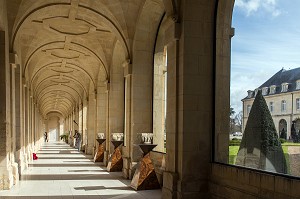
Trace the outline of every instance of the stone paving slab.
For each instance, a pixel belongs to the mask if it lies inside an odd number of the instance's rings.
[[[46,143],[37,154],[39,159],[34,161],[29,164],[29,168],[23,173],[19,184],[15,186],[10,190],[0,191],[0,198],[3,199],[161,199],[161,190],[135,191],[130,186],[130,180],[122,179],[122,173],[120,172],[109,173],[100,163],[94,163],[92,156],[85,155],[61,142],[54,142],[52,143]]]

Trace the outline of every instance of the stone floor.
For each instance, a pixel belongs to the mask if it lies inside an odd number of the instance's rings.
[[[110,173],[107,172],[105,167],[101,167],[99,163],[94,163],[91,156],[87,156],[76,151],[76,150],[61,142],[56,142],[52,143],[46,143],[37,154],[39,159],[34,161],[29,165],[29,169],[23,174],[19,185],[15,186],[10,191],[0,191],[0,199],[12,199],[16,198],[29,199],[119,199],[123,198],[132,199],[157,199],[161,198],[161,190],[134,191],[130,186],[130,181],[123,179],[120,172]]]

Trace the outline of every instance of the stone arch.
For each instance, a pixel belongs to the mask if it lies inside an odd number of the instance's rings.
[[[289,132],[288,131],[287,127],[288,129],[287,122],[285,119],[280,119],[278,125],[279,134],[280,136],[280,131],[281,133],[284,128],[285,132]]]
[[[165,11],[164,5],[161,1],[160,3],[150,0],[146,0],[142,6],[136,26],[136,31],[134,36],[133,45],[132,76],[133,76],[131,84],[132,84],[131,90],[132,89],[131,99],[133,102],[140,101],[137,103],[133,103],[131,110],[131,123],[133,123],[145,132],[149,133],[153,131],[152,126],[152,88],[153,58],[154,46],[158,28],[162,17]],[[132,161],[137,161],[141,155],[140,151],[138,146],[132,146],[131,155]],[[131,127],[131,143],[138,143],[137,134],[142,132],[136,128]],[[154,9],[157,12],[153,12]],[[140,116],[143,115],[143,118]]]
[[[233,29],[231,29],[233,8],[234,4],[234,0],[230,0],[226,1],[217,1],[215,14],[216,18],[215,53],[215,76],[216,80],[215,87],[215,109],[219,111],[216,117],[215,138],[214,142],[216,143],[214,156],[216,161],[223,162],[228,162],[228,152],[229,140],[228,136],[229,128],[229,122],[227,121],[230,108],[230,74],[231,44],[231,38],[233,35]]]
[[[153,57],[153,116],[153,142],[157,144],[156,148],[153,150],[161,152],[166,152],[166,109],[167,97],[166,93],[167,89],[167,45],[165,41],[165,32],[169,24],[168,17],[165,13],[162,17],[157,33],[157,36],[155,42],[155,47]]]
[[[85,10],[93,15],[97,15],[97,17],[100,17],[114,32],[116,36],[120,41],[126,52],[127,57],[130,58],[130,50],[128,44],[124,35],[124,31],[121,26],[125,24],[119,24],[117,20],[112,16],[114,15],[108,11],[110,10],[104,10],[94,9],[93,7],[80,3],[78,6],[78,8]],[[15,43],[17,35],[22,25],[30,16],[39,11],[43,9],[48,9],[52,7],[63,6],[68,6],[72,5],[68,2],[59,2],[41,3],[38,5],[40,3],[35,2],[36,3],[32,4],[31,8],[27,8],[27,12],[21,13],[18,17],[17,15],[16,21],[13,28],[11,40],[12,46],[13,49],[15,44]],[[103,8],[106,6],[99,6]]]
[[[295,128],[298,133],[300,129],[300,118],[297,118],[294,120],[295,124]]]

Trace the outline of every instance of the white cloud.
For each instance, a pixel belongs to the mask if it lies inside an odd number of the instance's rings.
[[[259,11],[265,11],[269,13],[274,17],[280,16],[281,12],[277,7],[277,0],[236,0],[235,2],[235,6],[238,8],[242,9],[246,14],[248,16]]]

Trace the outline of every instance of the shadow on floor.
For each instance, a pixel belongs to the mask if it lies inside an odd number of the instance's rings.
[[[106,172],[108,171],[94,170],[68,170],[68,172]]]
[[[120,176],[116,176],[110,175],[107,173],[109,172],[103,171],[98,172],[103,174],[65,174],[57,175],[53,174],[45,175],[23,175],[21,176],[21,180],[27,180],[25,181],[36,180],[71,180],[75,181],[80,180],[104,180],[102,179],[109,180],[120,180]]]
[[[92,163],[90,164],[29,164],[29,167],[95,167],[100,166],[94,163],[92,165]]]
[[[85,160],[88,158],[84,157],[39,157],[39,159],[57,159],[61,160],[68,159],[80,159]],[[92,160],[91,158],[90,160]]]
[[[108,189],[117,190],[134,190],[134,189],[128,186],[126,187],[113,187],[97,186],[88,186],[84,187],[74,187],[75,190],[83,190],[87,191],[98,190]]]

